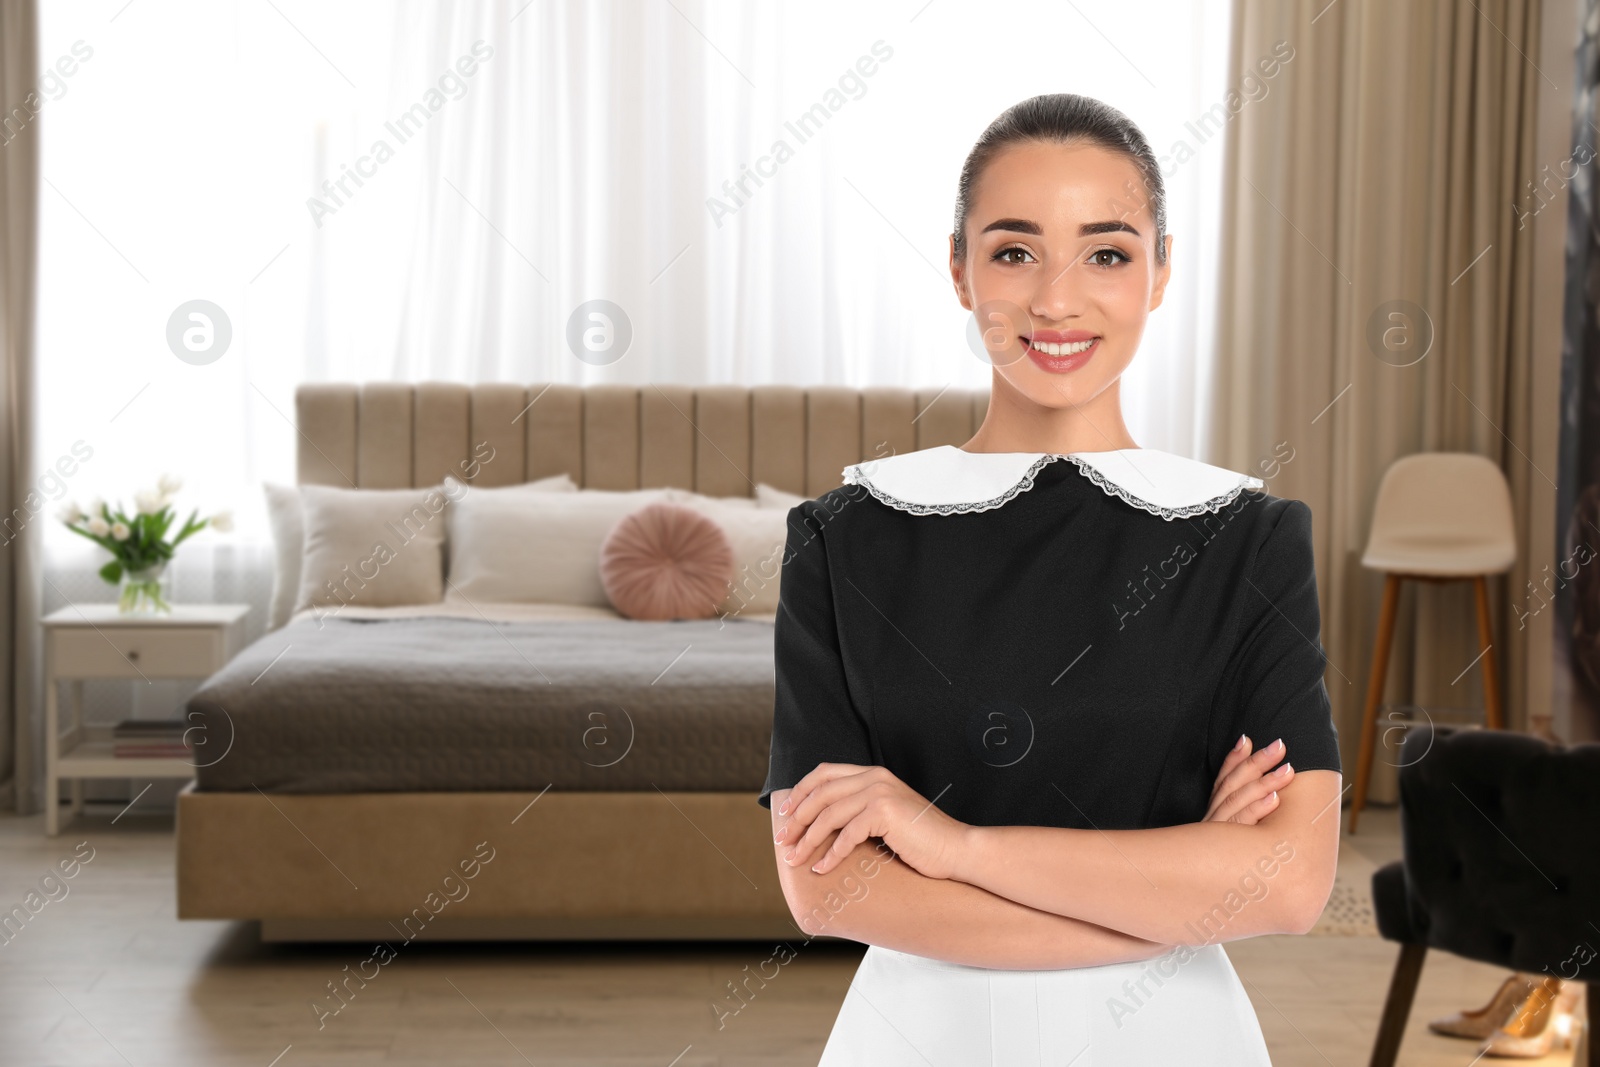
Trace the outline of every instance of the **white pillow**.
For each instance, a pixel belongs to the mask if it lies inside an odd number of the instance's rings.
[[[443,589],[442,563],[446,521],[443,514],[449,503],[442,486],[389,490],[361,490],[312,485],[300,487],[304,541],[300,581],[294,609],[334,613],[345,604],[373,607],[439,602]]]
[[[494,487],[464,486],[451,476],[444,478],[445,490],[452,503],[446,514],[446,561],[448,565],[449,550],[448,546],[454,534],[457,513],[461,510],[462,501],[470,497],[480,500],[513,500],[531,493],[576,493],[580,489],[567,473],[562,473],[534,481]],[[447,579],[451,576],[447,566],[445,573]]]
[[[454,503],[468,492],[505,495],[529,492],[576,492],[579,488],[567,472],[557,474],[531,481],[502,486],[488,487],[462,483],[452,475],[447,475],[443,481],[447,494]]]
[[[733,549],[734,575],[729,594],[719,606],[719,613],[731,615],[762,615],[776,612],[778,605],[779,578],[787,531],[787,511],[774,508],[731,508],[711,506],[703,509],[725,532]]]
[[[266,482],[264,486],[269,523],[275,551],[275,561],[272,592],[269,607],[268,630],[275,630],[284,625],[292,614],[298,593],[303,547],[303,519],[298,487]]]
[[[785,512],[810,498],[778,489],[764,483],[758,483],[756,487],[756,499],[760,508],[782,508]]]
[[[296,609],[304,551],[304,529],[300,487],[263,482],[275,555],[273,586],[269,608],[268,631],[284,626]],[[562,473],[518,485],[474,490],[491,493],[523,491],[572,492],[577,490],[576,484],[567,473]],[[445,493],[454,500],[460,493],[448,487],[456,479],[447,475]]]
[[[668,490],[669,499],[704,511],[710,508],[755,509],[759,504],[755,497],[743,496],[715,497],[675,487]]]
[[[619,520],[649,503],[671,499],[676,490],[659,488],[629,491],[581,489],[573,493],[527,494],[468,493],[452,506],[448,566],[450,599],[490,602],[547,603],[611,607],[599,576],[599,548]]]

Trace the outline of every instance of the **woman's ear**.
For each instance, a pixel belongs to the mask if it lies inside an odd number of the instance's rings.
[[[968,311],[973,310],[971,299],[965,284],[964,263],[957,258],[955,250],[955,235],[951,234],[948,238],[949,246],[949,267],[953,286],[961,306]]]
[[[1173,237],[1169,234],[1163,238],[1165,246],[1165,256],[1156,273],[1155,283],[1152,290],[1151,299],[1148,310],[1153,311],[1159,307],[1164,297],[1164,291],[1169,280],[1172,260],[1171,255]]]

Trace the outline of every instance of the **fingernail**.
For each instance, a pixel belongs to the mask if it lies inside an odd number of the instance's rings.
[[[775,842],[782,842],[786,828],[786,827],[781,827],[776,833],[774,839]]]
[[[1275,750],[1281,751],[1285,747],[1281,737],[1273,742],[1270,747]]]
[[[1278,795],[1276,791],[1272,791],[1274,792],[1270,793],[1268,799],[1276,800]]]
[[[1242,750],[1245,744],[1247,739],[1245,735],[1241,734],[1232,750],[1237,751]]]
[[[795,849],[790,849],[785,855],[786,862],[793,863],[795,856]]]
[[[781,804],[780,803],[779,812],[780,815],[786,815],[788,810],[788,802],[786,801]]]
[[[820,860],[819,863],[815,864],[810,868],[813,873],[821,874],[820,865]]]
[[[1286,775],[1292,771],[1292,765],[1286,762],[1276,769],[1273,773],[1276,775],[1282,776]]]

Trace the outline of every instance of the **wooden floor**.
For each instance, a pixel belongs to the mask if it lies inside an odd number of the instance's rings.
[[[10,943],[0,945],[0,1065],[278,1067],[369,1064],[646,1065],[815,1065],[861,951],[824,942],[807,945],[739,1013],[718,1020],[714,1005],[728,1006],[725,984],[772,955],[762,943],[710,946],[598,945],[405,946],[338,1014],[319,1019],[316,1009],[330,983],[368,957],[364,946],[262,946],[251,924],[175,921],[171,817],[125,815],[112,825],[114,810],[82,820],[56,840],[43,837],[41,817],[0,816],[0,911],[8,910],[80,841],[88,841],[95,855]],[[1374,936],[1320,937],[1235,941],[1226,947],[1252,997],[1277,1067],[1366,1065],[1396,948]],[[1426,1019],[1485,1001],[1503,976],[1495,969],[1434,952],[1426,965],[1400,1062],[1409,1066],[1469,1067],[1475,1044],[1428,1033]],[[1344,845],[1379,864],[1399,855],[1394,813],[1368,809],[1358,836]],[[1570,1064],[1570,1052],[1526,1063]]]

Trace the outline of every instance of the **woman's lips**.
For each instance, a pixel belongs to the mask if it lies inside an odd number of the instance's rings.
[[[1078,330],[1068,331],[1039,330],[1029,337],[1021,338],[1031,360],[1041,369],[1049,373],[1067,373],[1078,369],[1088,362],[1098,348],[1099,337],[1087,331]]]

